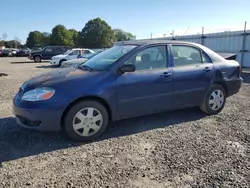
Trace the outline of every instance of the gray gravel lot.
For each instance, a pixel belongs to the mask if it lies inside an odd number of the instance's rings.
[[[26,58],[0,58],[0,71],[9,75],[0,77],[0,183],[0,187],[121,187],[163,188],[180,187],[250,187],[250,82],[250,73],[245,72],[243,76],[245,81],[240,92],[229,98],[224,109],[220,114],[213,116],[206,116],[197,109],[189,109],[153,115],[121,121],[110,125],[107,132],[97,141],[89,143],[78,143],[70,141],[60,133],[48,133],[26,130],[17,126],[11,112],[12,100],[20,85],[27,79],[35,75],[52,69],[47,62],[41,63],[34,63]]]

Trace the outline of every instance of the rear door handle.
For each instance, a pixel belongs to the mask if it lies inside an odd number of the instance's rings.
[[[212,70],[212,68],[210,67],[205,67],[203,70],[203,71],[208,72]]]
[[[161,77],[164,78],[168,77],[172,75],[172,73],[167,72],[163,72],[165,73],[162,73]]]

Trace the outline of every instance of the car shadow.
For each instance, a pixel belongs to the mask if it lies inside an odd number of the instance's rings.
[[[250,83],[250,72],[243,72],[242,71],[241,76],[243,79],[243,83]]]
[[[31,60],[29,61],[19,61],[9,62],[12,64],[24,64],[35,63],[37,63]],[[50,61],[41,61],[43,62],[38,62],[41,63],[47,63]]]
[[[190,109],[180,110],[171,112],[163,113],[140,117],[125,120],[116,122],[110,124],[106,132],[98,139],[94,141],[90,142],[75,142],[69,139],[64,133],[60,132],[42,132],[31,130],[25,129],[18,126],[14,117],[0,118],[0,167],[3,161],[4,162],[48,152],[64,149],[71,147],[76,147],[85,144],[96,142],[100,142],[107,139],[116,138],[152,130],[177,125],[183,122],[195,121],[202,118],[206,115],[196,108],[192,108]]]
[[[58,66],[52,65],[40,65],[42,66],[37,66],[34,68],[40,68],[49,69],[54,68],[58,68]]]

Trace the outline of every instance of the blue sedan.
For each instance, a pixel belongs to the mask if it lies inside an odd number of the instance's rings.
[[[242,84],[241,71],[241,66],[234,60],[227,60],[213,51],[204,46],[193,43],[177,41],[158,41],[150,40],[148,41],[142,41],[122,42],[103,52],[90,59],[77,67],[72,67],[58,70],[39,75],[25,82],[20,88],[13,101],[13,111],[19,125],[26,128],[39,130],[52,131],[64,130],[70,138],[79,141],[93,140],[100,136],[106,129],[110,121],[115,121],[127,118],[177,109],[198,106],[201,110],[207,114],[216,114],[222,111],[226,101],[226,98],[238,92]]]

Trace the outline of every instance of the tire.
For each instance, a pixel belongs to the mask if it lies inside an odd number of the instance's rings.
[[[223,86],[215,84],[209,89],[209,90],[205,97],[205,98],[201,106],[200,107],[202,111],[209,115],[212,115],[220,113],[224,107],[224,106],[226,102],[226,92]]]
[[[34,62],[41,62],[41,57],[39,56],[35,56],[34,58]]]
[[[96,139],[104,133],[107,127],[109,119],[108,113],[106,109],[103,105],[98,102],[94,101],[81,101],[70,108],[66,115],[65,115],[63,123],[63,128],[66,133],[68,137],[76,141],[88,141]],[[93,111],[92,114],[90,109],[94,110]]]
[[[67,60],[63,59],[61,60],[60,61],[58,66],[61,67],[62,63]]]

